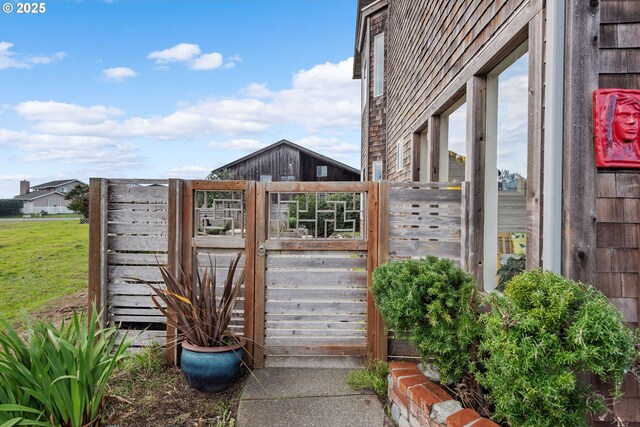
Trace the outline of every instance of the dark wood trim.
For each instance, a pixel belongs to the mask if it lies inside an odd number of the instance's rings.
[[[364,192],[368,191],[368,182],[361,182],[353,181],[351,182],[266,182],[265,184],[267,192]]]
[[[362,251],[367,250],[368,246],[367,240],[361,239],[352,240],[344,239],[311,240],[269,240],[264,241],[265,248],[268,250],[286,250],[290,251],[307,250],[320,251],[324,250],[329,251]]]
[[[389,217],[388,213],[389,205],[389,195],[390,183],[386,181],[379,182],[378,193],[378,232],[376,252],[376,267],[388,261],[389,259]],[[382,315],[378,315],[378,323],[375,328],[379,331],[379,336],[377,343],[378,359],[385,360],[388,358],[388,336]],[[370,251],[369,256],[374,252]]]
[[[176,276],[180,274],[181,264],[180,260],[182,255],[182,197],[183,181],[176,179],[169,179],[168,200],[168,268]],[[178,337],[177,330],[174,326],[167,324],[166,334],[166,358],[168,363],[176,365],[178,358],[177,351],[177,341]]]
[[[107,231],[108,223],[108,179],[101,179],[100,182],[100,239],[100,253],[99,257],[100,263],[100,305],[98,307],[101,314],[101,321],[105,326],[107,323],[108,315],[106,307],[107,307],[108,292],[107,288],[108,270],[108,229]]]
[[[526,199],[527,207],[527,234],[526,257],[527,269],[534,269],[542,266],[542,223],[543,219],[542,204],[543,174],[543,148],[544,144],[543,135],[544,112],[543,110],[545,53],[544,49],[545,27],[545,11],[541,10],[529,23],[529,71],[528,75],[529,85],[528,112],[528,138]]]
[[[563,184],[562,273],[565,277],[589,283],[594,283],[596,276],[596,174],[593,138],[593,117],[592,94],[598,86],[598,65],[600,18],[599,1],[588,1],[575,2],[566,2],[566,14],[564,104]]]
[[[440,125],[441,123],[440,116],[432,116],[428,118],[426,133],[427,131],[427,171],[428,182],[436,182],[440,181],[439,177],[440,161]]]
[[[468,238],[469,256],[467,264],[470,271],[473,275],[480,289],[483,289],[484,231],[485,161],[486,139],[486,116],[487,78],[483,76],[474,76],[467,83],[467,158],[465,168],[465,175],[470,183],[468,205],[469,216]]]
[[[267,236],[268,219],[266,209],[268,202],[265,183],[256,183],[256,208],[255,212],[256,230],[255,238],[256,242],[255,270],[254,305],[254,367],[259,369],[264,367],[265,318],[266,275],[265,274],[267,254],[260,254],[259,246],[265,243]]]
[[[378,346],[380,331],[378,330],[379,324],[379,314],[374,303],[373,296],[370,291],[371,285],[371,279],[373,271],[377,266],[377,254],[376,249],[378,242],[378,212],[379,208],[378,195],[378,182],[368,182],[369,189],[367,195],[367,243],[368,241],[367,254],[367,357],[371,360],[379,358],[379,350]]]
[[[201,180],[192,180],[187,182],[189,182],[192,190],[201,190],[238,191],[243,191],[246,187],[246,181],[235,181],[227,180],[229,181]]]
[[[470,240],[469,231],[469,212],[468,207],[470,195],[470,186],[468,181],[461,183],[461,229],[460,242],[461,246],[460,263],[460,268],[465,271],[469,271],[468,261],[469,263],[469,238]]]
[[[420,158],[421,154],[420,145],[420,133],[413,133],[412,136],[411,166],[411,176],[413,182],[420,182]]]
[[[98,311],[102,305],[101,296],[101,277],[100,262],[96,261],[100,259],[101,253],[101,235],[100,231],[101,217],[101,179],[97,178],[90,178],[89,193],[89,259],[88,282],[88,311],[91,316],[94,306]]]
[[[248,339],[246,347],[246,363],[252,365],[254,358],[254,346],[253,342],[254,338],[255,284],[255,268],[256,246],[256,183],[252,181],[247,183],[245,194],[246,218],[245,255],[245,284],[244,335]]]

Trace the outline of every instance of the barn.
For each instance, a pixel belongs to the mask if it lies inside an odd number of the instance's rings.
[[[303,147],[285,139],[283,139],[275,143],[239,159],[213,170],[210,175],[227,179],[244,180],[250,180],[266,182],[295,181],[360,181],[360,175],[359,170],[340,162]]]

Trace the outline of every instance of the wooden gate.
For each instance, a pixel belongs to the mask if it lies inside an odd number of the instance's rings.
[[[202,274],[204,268],[215,266],[218,289],[217,296],[222,295],[221,289],[228,272],[229,261],[240,251],[244,252],[240,265],[246,268],[245,281],[242,288],[240,301],[232,318],[230,329],[247,337],[249,342],[247,350],[249,355],[253,354],[254,306],[255,216],[255,182],[247,181],[195,181],[169,180],[169,248],[168,253],[169,265],[175,275],[181,271]],[[168,328],[167,353],[169,360],[175,361],[177,353],[174,344],[175,330]]]
[[[219,279],[226,277],[228,261],[238,250],[244,250],[245,281],[242,300],[232,326],[235,331],[243,333],[250,341],[248,350],[256,367],[267,365],[290,364],[314,357],[316,363],[353,364],[355,358],[375,355],[374,338],[382,328],[368,290],[371,274],[376,265],[377,219],[377,186],[372,183],[258,183],[246,181],[193,181],[169,180],[169,264],[174,271],[197,272],[215,262]],[[171,359],[175,358],[175,348],[168,346]]]
[[[318,365],[328,363],[333,366],[360,363],[365,355],[374,356],[374,338],[381,329],[368,288],[371,275],[377,261],[375,246],[377,239],[377,188],[375,183],[346,182],[334,183],[273,182],[257,184],[257,249],[255,287],[255,301],[264,301],[264,305],[255,311],[256,366],[261,367],[264,360],[267,366]]]

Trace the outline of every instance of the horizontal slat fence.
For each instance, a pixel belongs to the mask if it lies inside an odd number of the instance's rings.
[[[135,279],[143,280],[164,287],[158,265],[167,265],[168,207],[168,180],[121,180],[91,179],[91,213],[92,243],[94,239],[94,230],[98,230],[102,238],[99,246],[91,243],[91,264],[100,264],[99,276],[90,273],[90,283],[100,281],[100,306],[107,324],[117,325],[124,330],[129,330],[129,338],[133,338],[133,349],[144,347],[153,342],[166,346],[165,318],[155,306],[150,296],[151,288],[145,284],[137,283]]]
[[[367,264],[366,251],[269,251],[267,255],[265,277],[265,346],[267,350],[267,366],[277,366],[289,363],[291,358],[332,356],[335,364],[336,358],[343,359],[364,355],[366,347],[367,279]]]
[[[169,203],[170,192],[167,180],[120,180],[92,179],[90,189],[90,237],[89,298],[103,314],[103,320],[127,330],[137,350],[155,341],[164,347],[167,343],[166,320],[152,302],[149,287],[132,279],[140,279],[163,286],[158,266],[171,264],[174,271],[191,269],[196,264],[200,273],[212,263],[216,268],[217,291],[221,293],[230,260],[243,248],[250,258],[243,255],[239,268],[247,264],[251,275],[246,278],[249,307],[245,306],[245,285],[231,323],[233,332],[247,333],[267,349],[267,366],[285,365],[293,358],[360,359],[364,356],[381,357],[409,357],[415,355],[405,342],[384,336],[367,288],[372,270],[382,262],[433,255],[452,259],[464,269],[467,261],[467,184],[441,183],[270,183],[259,187],[258,195],[249,197],[238,215],[246,224],[246,229],[233,224],[223,235],[218,232],[196,234],[199,216],[186,210],[192,203],[191,191],[243,191],[256,188],[256,183],[187,181],[172,181],[174,202]],[[360,231],[347,237],[324,239],[307,236],[271,236],[268,221],[272,192],[320,192],[327,191],[363,193]],[[264,286],[255,291],[253,286],[259,276]],[[254,249],[262,247],[262,258]]]
[[[385,182],[381,184],[381,194],[380,229],[379,263],[412,258],[416,259],[434,256],[452,259],[459,267],[466,267],[466,249],[465,238],[467,231],[466,225],[468,216],[466,211],[467,183],[391,183]],[[398,358],[412,358],[417,356],[417,352],[413,346],[404,340],[397,339],[393,331],[389,331],[387,351],[389,357]]]

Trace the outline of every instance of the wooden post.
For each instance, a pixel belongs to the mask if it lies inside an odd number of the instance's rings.
[[[246,363],[253,364],[254,358],[254,314],[256,305],[255,302],[255,274],[256,240],[256,182],[247,180],[245,194],[246,217],[245,252],[245,291],[244,326],[244,335],[248,339],[246,347]]]
[[[182,223],[183,191],[184,181],[176,179],[169,179],[168,210],[168,268],[177,278],[181,272],[182,248]],[[177,343],[178,335],[175,327],[167,324],[166,347],[166,354],[167,362],[173,364],[177,364]]]
[[[596,174],[593,137],[593,116],[592,93],[598,87],[599,69],[598,55],[599,51],[600,13],[598,1],[566,1],[566,22],[564,116],[563,181],[562,274],[569,278],[587,283],[594,283],[596,276]]]
[[[469,241],[469,252],[467,264],[470,272],[474,277],[480,289],[483,289],[484,229],[485,162],[486,134],[486,95],[487,79],[483,76],[474,76],[467,83],[467,159],[465,167],[465,178],[470,182],[468,203],[469,221],[468,233]]]
[[[544,47],[545,27],[545,10],[540,10],[529,23],[529,78],[528,125],[527,181],[526,186],[527,222],[526,227],[527,232],[526,245],[526,269],[533,269],[541,267],[542,253],[542,198],[543,180],[542,176],[543,164],[543,108],[545,51]]]
[[[376,267],[388,261],[389,257],[389,193],[390,183],[387,181],[381,181],[378,186],[378,229],[376,255],[377,258]],[[378,323],[376,327],[379,333],[377,344],[378,359],[387,360],[388,356],[388,336],[384,320],[378,311]]]
[[[427,153],[421,153],[420,144],[421,146],[421,137],[420,133],[412,133],[412,143],[411,166],[411,171],[412,181],[416,182],[420,182],[421,166],[420,157]]]
[[[469,181],[461,182],[461,202],[460,206],[461,212],[460,249],[461,250],[460,257],[460,268],[465,271],[469,271],[468,261],[469,259],[469,242],[470,238],[469,233],[469,213],[468,206],[470,194],[469,193]]]
[[[89,218],[89,244],[88,307],[90,316],[94,308],[102,314],[101,319],[104,325],[107,317],[106,308],[106,266],[107,242],[106,237],[107,193],[107,184],[105,179],[95,178],[91,178],[90,182],[89,201],[90,205]]]
[[[367,332],[367,359],[372,360],[381,358],[380,351],[380,345],[381,337],[384,333],[384,329],[380,330],[381,325],[380,316],[376,308],[371,291],[371,280],[373,271],[377,266],[378,225],[378,213],[379,209],[378,196],[378,182],[369,182],[367,193],[367,250],[367,320],[366,324]]]
[[[428,182],[439,182],[439,178],[441,141],[440,138],[441,133],[440,128],[440,116],[430,116],[427,122],[427,153],[425,153],[427,160],[427,172],[426,176]]]
[[[265,282],[266,256],[268,255],[260,250],[259,245],[264,244],[267,238],[267,234],[268,220],[266,211],[268,204],[266,189],[266,184],[261,182],[256,184],[256,232],[255,239],[256,243],[255,270],[254,308],[254,329],[253,327],[255,345],[254,350],[254,367],[259,369],[264,367],[265,299]]]

